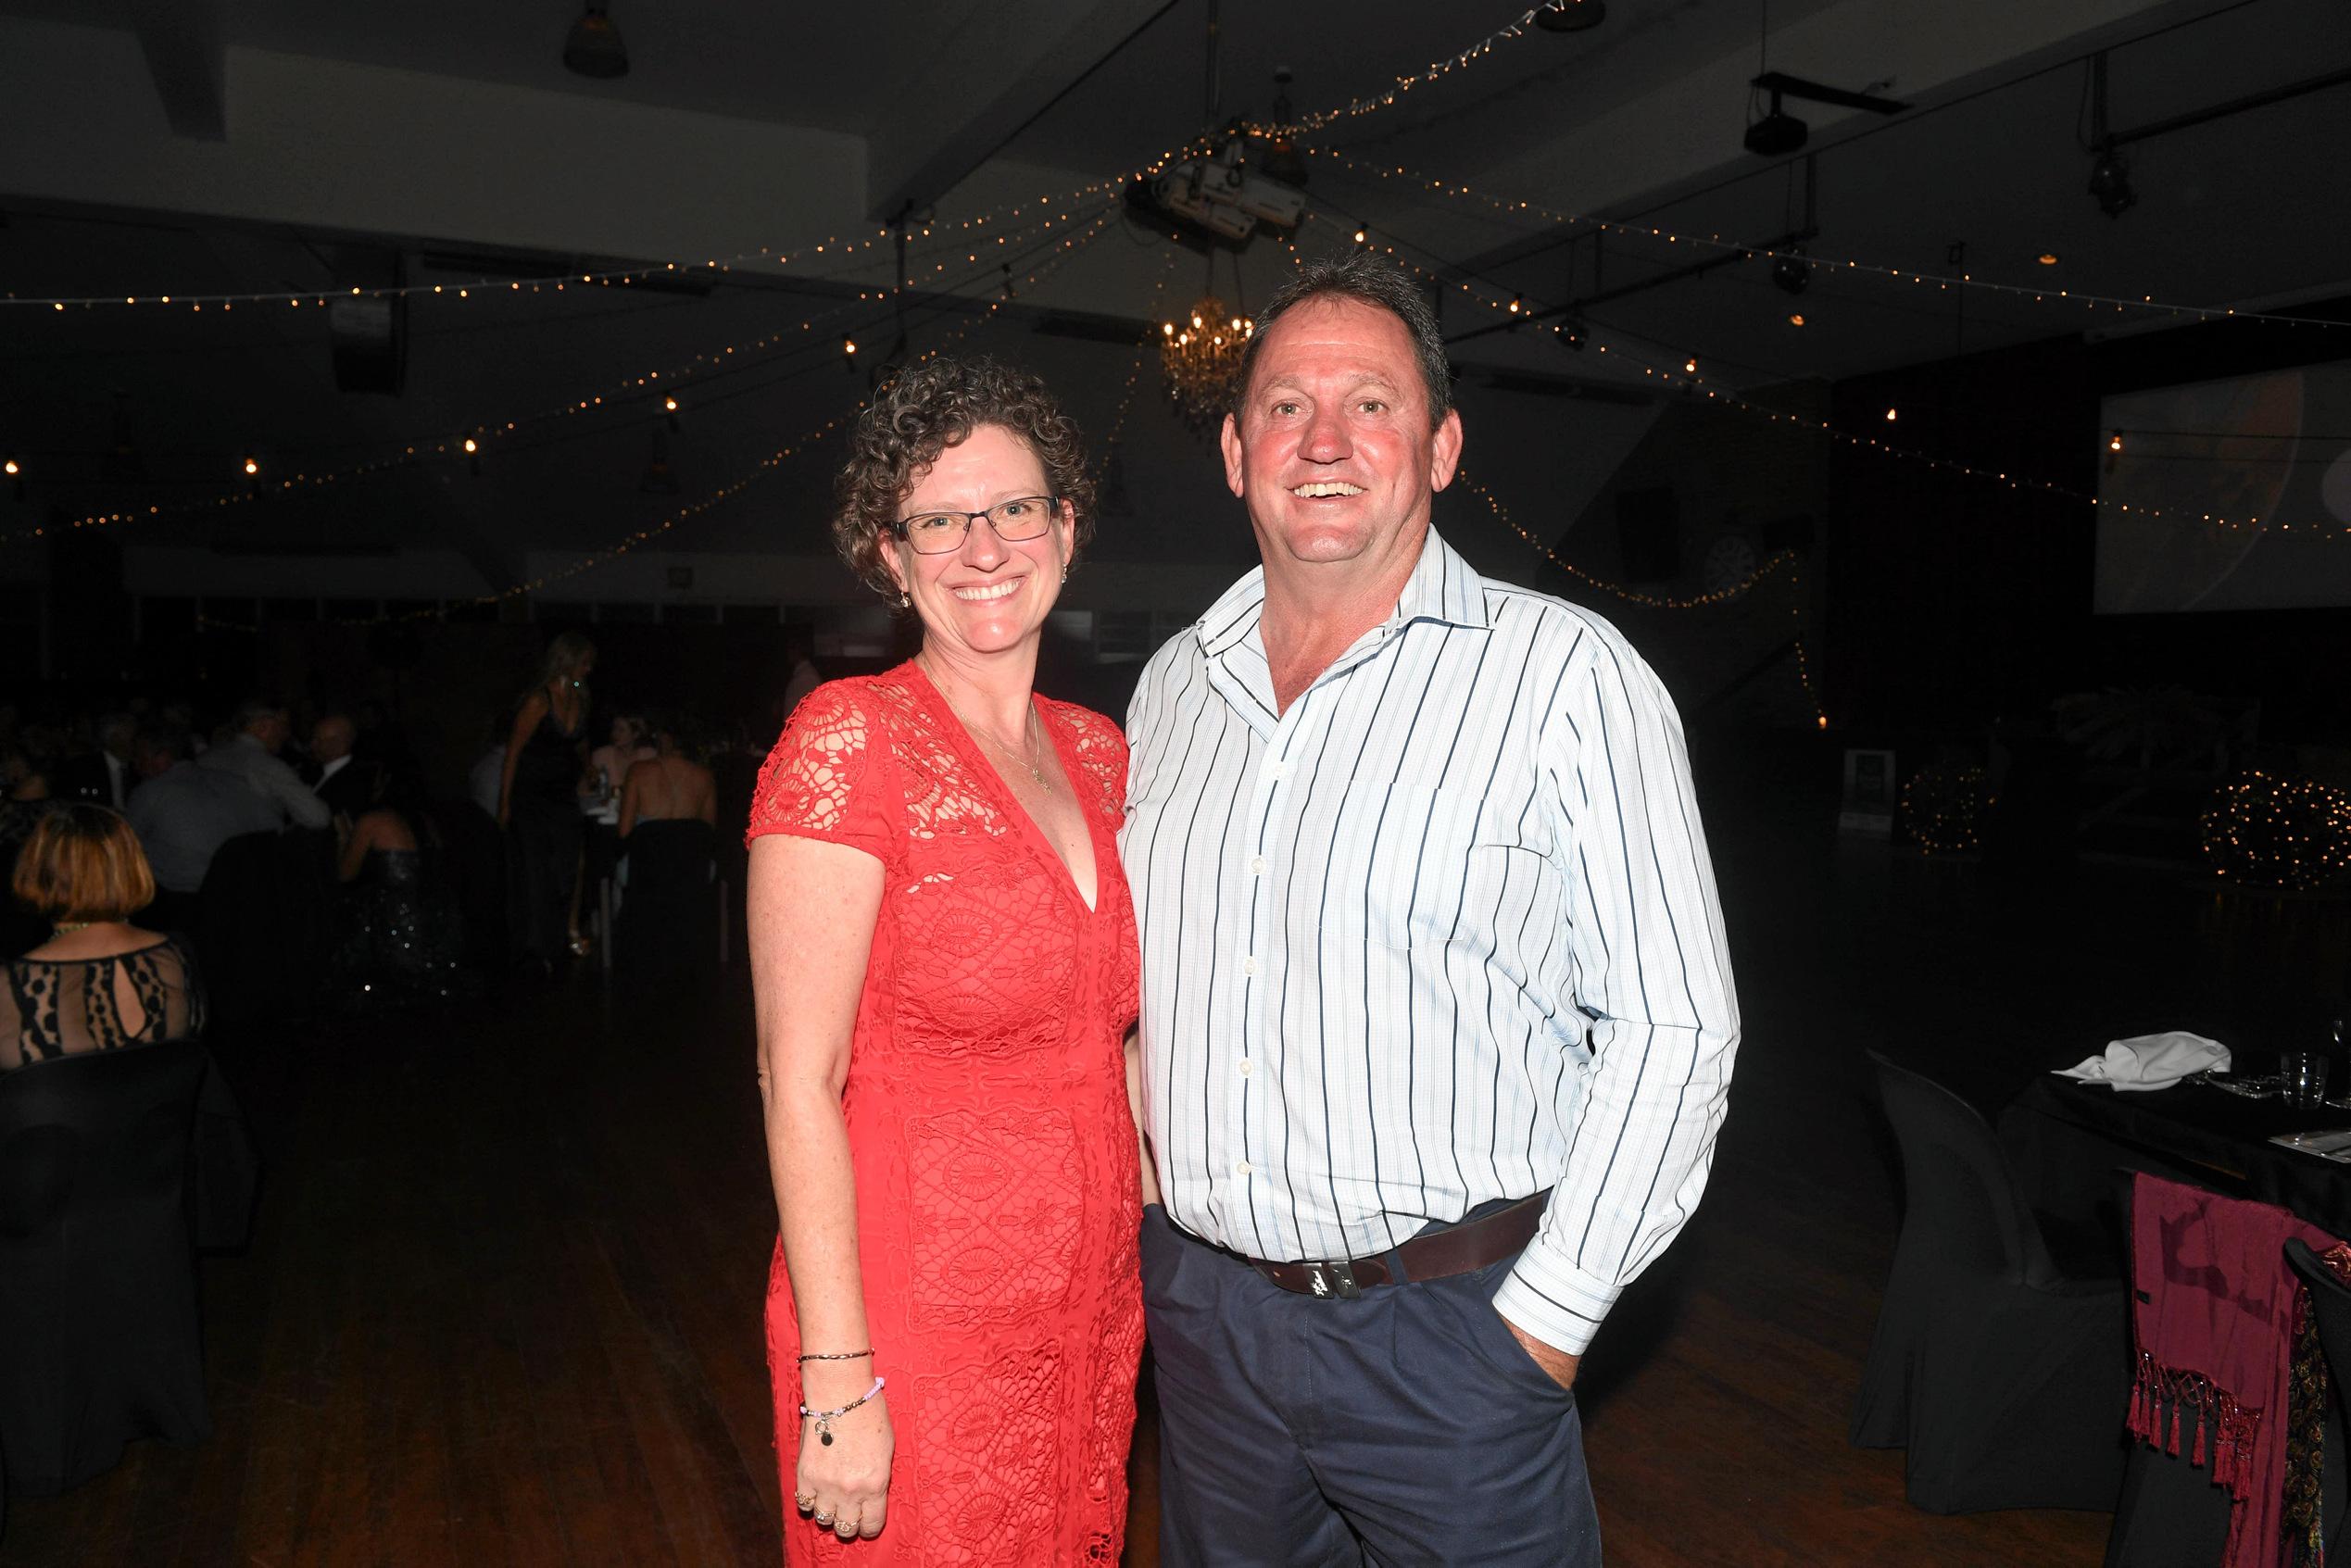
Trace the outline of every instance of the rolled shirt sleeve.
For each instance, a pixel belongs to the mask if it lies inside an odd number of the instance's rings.
[[[1538,1234],[1493,1299],[1502,1317],[1542,1342],[1580,1355],[1620,1293],[1674,1238],[1693,1210],[1706,1184],[1741,1030],[1716,888],[1696,807],[1680,722],[1660,681],[1619,636],[1586,639],[1546,720],[1543,751],[1549,808],[1558,815],[1558,853],[1572,891],[1568,936],[1576,964],[1575,1003],[1588,1021],[1588,1063],[1576,1051],[1585,1087],[1565,1168]]]

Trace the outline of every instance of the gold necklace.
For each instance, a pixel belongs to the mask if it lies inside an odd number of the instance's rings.
[[[1050,795],[1052,787],[1045,773],[1030,755],[1030,736],[1035,721],[1035,711],[1032,705],[1025,719],[1023,750],[1017,754],[968,720],[948,694],[945,687],[925,664],[924,672],[966,732],[1004,757],[1018,760],[1032,776],[1040,789]]]

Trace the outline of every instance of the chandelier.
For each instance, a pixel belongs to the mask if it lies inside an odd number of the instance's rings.
[[[1212,293],[1194,304],[1185,317],[1163,323],[1162,364],[1167,393],[1178,415],[1194,431],[1209,430],[1220,423],[1229,407],[1243,353],[1254,328],[1253,320],[1230,309]]]

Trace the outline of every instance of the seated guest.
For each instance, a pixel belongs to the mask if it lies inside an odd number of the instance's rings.
[[[607,744],[592,749],[580,797],[585,825],[582,875],[573,894],[571,923],[573,935],[578,938],[581,903],[599,897],[598,889],[612,877],[620,854],[618,824],[623,784],[634,766],[656,756],[647,720],[640,712],[624,710],[612,715]]]
[[[707,825],[715,823],[715,793],[711,770],[681,748],[674,725],[661,724],[654,728],[652,755],[632,765],[624,777],[617,828],[622,840],[629,839],[639,824],[675,820],[697,820]]]
[[[40,822],[61,804],[50,796],[47,781],[15,739],[0,736],[0,878],[6,878],[20,848]],[[20,952],[41,941],[47,934],[46,924],[35,914],[12,902],[0,904],[0,957]]]
[[[207,752],[198,765],[238,779],[276,807],[279,818],[272,825],[290,824],[311,829],[330,827],[333,814],[329,806],[303,784],[294,769],[278,756],[292,733],[286,709],[266,698],[249,697],[232,715],[229,740]]]
[[[715,952],[715,895],[713,891],[715,791],[710,770],[681,749],[674,725],[655,726],[655,756],[632,766],[623,784],[618,828],[625,856],[625,896],[615,936],[615,958],[622,972],[635,980],[673,979],[699,969]]]
[[[276,832],[282,821],[281,809],[233,773],[190,761],[186,739],[173,732],[143,731],[133,745],[133,762],[141,780],[126,814],[149,862],[157,893],[154,922],[166,929],[193,930],[195,923],[195,899],[221,844],[245,834]]]
[[[129,790],[134,779],[129,759],[136,733],[136,721],[129,712],[118,711],[103,715],[96,723],[96,749],[69,759],[60,764],[51,787],[59,798],[89,801],[120,810],[126,807]]]
[[[327,1002],[344,1011],[383,1011],[458,999],[478,990],[477,979],[463,967],[464,924],[441,868],[441,843],[411,775],[386,776],[374,799],[357,816],[340,859],[335,947],[326,983]]]
[[[308,746],[308,760],[300,774],[314,795],[326,803],[333,815],[350,822],[367,809],[377,785],[374,768],[352,755],[358,730],[347,714],[332,712],[320,719],[313,727]]]
[[[8,985],[0,988],[0,1073],[68,1054],[169,1041],[201,1034],[204,1008],[191,957],[181,939],[132,925],[129,917],[150,902],[155,891],[154,876],[137,838],[120,814],[89,803],[70,803],[52,813],[38,825],[19,854],[10,886],[17,899],[51,923],[51,938],[8,964]]]
[[[0,746],[0,849],[10,849],[27,837],[40,819],[46,815],[55,804],[47,775],[30,753],[14,742]]]

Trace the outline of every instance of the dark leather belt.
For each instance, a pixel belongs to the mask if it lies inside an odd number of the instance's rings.
[[[1352,1299],[1365,1288],[1444,1277],[1472,1272],[1517,1254],[1534,1236],[1548,1205],[1549,1189],[1449,1227],[1419,1234],[1389,1251],[1365,1258],[1276,1262],[1229,1253],[1285,1290],[1326,1298]]]

